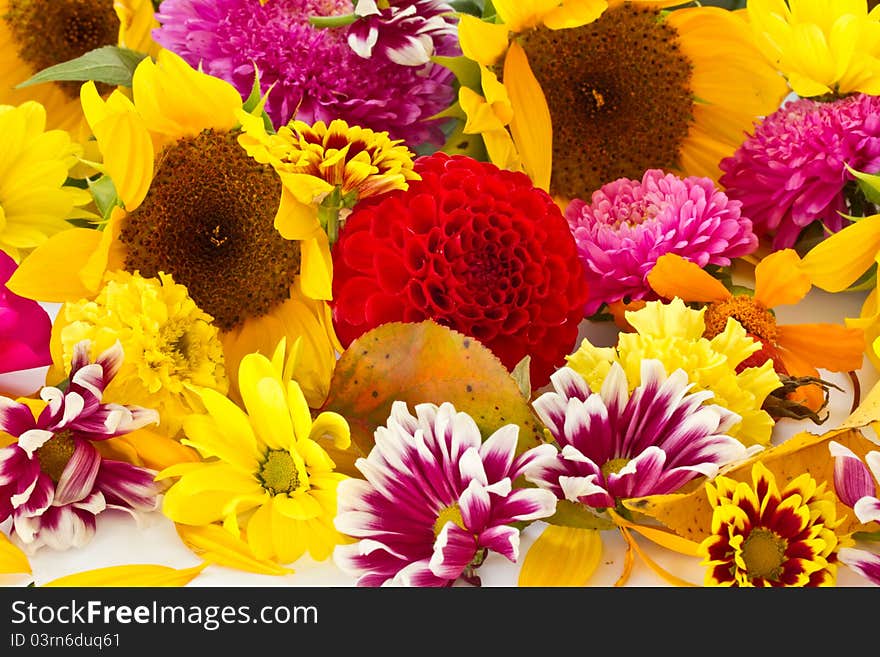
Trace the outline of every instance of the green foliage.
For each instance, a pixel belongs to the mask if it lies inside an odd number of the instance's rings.
[[[133,74],[136,67],[147,55],[144,53],[117,46],[104,46],[88,52],[77,58],[43,69],[16,86],[20,88],[52,81],[92,81],[115,86],[131,87]]]

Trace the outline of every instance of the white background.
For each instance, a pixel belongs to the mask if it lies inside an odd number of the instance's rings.
[[[82,549],[57,552],[44,548],[31,557],[34,581],[38,585],[62,576],[85,570],[115,565],[136,564],[159,564],[180,568],[195,566],[201,561],[181,544],[171,522],[158,511],[145,516],[139,526],[128,514],[107,512],[99,516],[96,537]],[[207,568],[188,585],[194,587],[257,586],[354,586],[355,578],[340,572],[331,561],[318,563],[305,556],[293,564],[294,574],[283,576],[259,575],[213,566]],[[865,293],[830,294],[814,289],[801,304],[776,308],[778,321],[782,324],[813,322],[842,322],[844,317],[857,317]],[[775,444],[800,431],[820,434],[836,426],[850,414],[852,384],[846,375],[822,372],[823,377],[841,386],[845,392],[832,391],[829,420],[820,426],[808,421],[781,420],[777,425],[774,437]],[[617,530],[603,532],[603,554],[600,567],[590,582],[590,586],[613,586],[622,571],[624,544]],[[676,576],[698,585],[702,583],[703,569],[697,560],[662,549],[640,537],[639,544],[656,561]],[[511,587],[517,584],[518,566],[493,553],[478,571],[484,587]],[[637,557],[628,587],[669,587]],[[613,344],[616,333],[611,325],[593,325],[585,322],[580,333],[596,345],[605,346]],[[837,586],[848,587],[874,586],[845,567],[840,567]],[[859,373],[863,399],[878,379],[878,373],[865,358],[863,369]],[[520,560],[545,525],[536,521],[522,533]],[[0,575],[0,585],[19,586],[27,584],[31,578]],[[0,528],[8,532],[8,522]]]

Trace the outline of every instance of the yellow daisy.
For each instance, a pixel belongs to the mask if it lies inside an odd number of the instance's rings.
[[[621,177],[639,178],[646,169],[659,168],[678,173],[719,178],[718,162],[735,151],[755,119],[777,108],[787,91],[784,81],[755,48],[749,26],[738,13],[714,7],[700,7],[661,12],[661,8],[682,3],[645,0],[560,2],[532,0],[497,0],[495,22],[462,15],[459,30],[463,55],[480,65],[480,88],[461,87],[458,104],[466,115],[465,134],[482,134],[490,159],[501,167],[524,170],[536,184],[558,199],[586,198],[603,184]]]
[[[332,525],[337,509],[337,485],[347,477],[335,471],[335,465],[318,441],[330,439],[339,450],[350,446],[349,426],[342,416],[326,411],[313,418],[297,383],[291,377],[297,344],[286,358],[283,340],[270,359],[260,354],[250,354],[242,360],[239,374],[243,409],[215,390],[198,389],[207,412],[190,416],[184,421],[185,443],[197,449],[205,461],[176,465],[159,472],[158,479],[177,478],[164,495],[163,511],[173,522],[200,526],[220,522],[230,532],[245,539],[256,557],[288,564],[307,552],[316,560],[328,559],[336,545],[346,540]]]
[[[737,414],[743,419],[727,432],[747,445],[769,445],[774,422],[772,417],[761,408],[767,396],[782,384],[774,369],[772,360],[768,359],[759,367],[737,367],[762,347],[760,343],[747,336],[745,329],[734,318],[728,318],[724,330],[711,339],[704,338],[706,307],[697,310],[687,307],[681,299],[676,298],[668,303],[657,301],[648,302],[641,310],[625,312],[626,319],[636,332],[620,333],[616,347],[602,348],[592,345],[586,338],[576,352],[567,357],[568,365],[582,375],[594,391],[600,389],[614,362],[620,363],[625,371],[631,390],[640,384],[642,360],[659,359],[668,373],[680,368],[687,372],[695,390],[710,390],[715,395],[711,401]]]
[[[747,7],[748,17],[753,28],[758,46],[767,58],[787,79],[793,91],[802,97],[812,97],[830,94],[840,96],[855,92],[875,95],[880,94],[880,7],[875,6],[869,12],[867,0],[749,0]]]
[[[91,195],[85,190],[65,185],[70,171],[77,163],[82,148],[73,142],[67,132],[58,129],[46,130],[46,112],[42,105],[33,101],[26,101],[17,107],[0,105],[0,218],[0,248],[18,261],[32,249],[46,242],[49,237],[72,226],[66,219],[89,218],[95,216],[81,208],[91,202]]]
[[[122,271],[108,273],[104,285],[94,300],[83,299],[63,305],[53,326],[53,362],[70,364],[76,345],[82,340],[90,341],[93,355],[98,355],[118,341],[126,354],[120,371],[104,392],[104,400],[130,403],[155,409],[161,416],[159,428],[168,437],[175,437],[181,426],[183,416],[203,409],[199,399],[187,386],[209,387],[225,395],[228,389],[223,352],[217,329],[209,315],[197,307],[184,286],[175,283],[171,275],[160,272],[158,278],[148,278]]]
[[[151,0],[0,0],[0,103],[17,104],[33,98],[47,109],[49,127],[66,129],[81,143],[88,135],[88,127],[84,119],[79,97],[80,81],[43,83],[19,89],[14,87],[45,68],[76,58],[93,49],[108,45],[119,45],[133,50],[155,54],[157,47],[151,37],[151,30],[158,26]],[[109,94],[110,88],[101,91]]]
[[[301,258],[300,242],[285,240],[273,226],[283,187],[275,170],[250,158],[237,141],[242,100],[234,86],[192,69],[178,55],[162,50],[155,62],[146,57],[133,74],[132,99],[117,89],[104,101],[91,82],[82,85],[82,106],[103,154],[103,168],[115,185],[120,202],[101,231],[76,227],[50,240],[27,258],[7,285],[21,295],[43,301],[62,302],[95,298],[106,271],[138,272],[145,277],[155,277],[161,272],[172,275],[220,330],[228,373],[234,390],[238,361],[248,352],[270,353],[282,337],[307,336],[302,348],[307,369],[327,379],[310,391],[310,402],[322,402],[339,347],[326,302],[303,296],[301,288],[321,288],[315,282],[329,281],[325,263]],[[314,296],[327,300],[330,291],[318,289]]]
[[[296,120],[280,128],[276,134],[267,134],[262,119],[242,111],[239,115],[244,132],[239,138],[240,145],[260,163],[268,163],[276,170],[283,184],[282,197],[274,225],[285,238],[302,242],[302,259],[326,262],[325,272],[329,275],[332,271],[330,247],[336,240],[341,223],[359,200],[389,191],[407,189],[407,181],[420,178],[413,170],[413,154],[401,140],[391,140],[387,133],[349,125],[344,120],[336,119],[327,124],[321,120],[312,125]],[[333,281],[319,281],[318,285],[303,289],[307,294],[319,298],[331,285]]]

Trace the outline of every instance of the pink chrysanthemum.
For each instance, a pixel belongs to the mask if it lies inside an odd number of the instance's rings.
[[[566,208],[566,217],[576,241],[590,292],[584,313],[590,317],[605,303],[657,298],[647,281],[647,277],[660,255],[674,253],[703,267],[707,265],[728,266],[732,258],[748,254],[757,247],[758,241],[752,230],[751,221],[741,215],[739,202],[730,200],[709,178],[691,177],[683,179],[656,169],[645,171],[641,181],[622,178],[605,185],[593,193],[590,203],[574,198]]]
[[[36,419],[28,405],[0,396],[0,429],[18,438],[17,442],[0,450],[0,523],[12,516],[13,535],[31,551],[45,545],[60,550],[84,545],[94,534],[97,514],[112,508],[130,511],[156,509],[158,491],[153,472],[127,463],[102,458],[93,443],[118,436],[158,421],[158,414],[153,410],[100,402],[103,392],[118,370],[124,353],[119,343],[101,354],[96,363],[89,362],[90,344],[83,340],[75,349],[66,392],[54,387],[43,387],[40,396],[48,404]]]
[[[432,62],[419,66],[402,66],[384,58],[365,59],[354,52],[347,42],[348,28],[317,28],[308,21],[311,15],[329,16],[353,13],[351,0],[273,0],[264,4],[257,0],[164,0],[155,16],[161,25],[152,35],[159,44],[183,57],[189,64],[233,84],[245,98],[252,92],[255,65],[259,71],[262,93],[270,90],[266,110],[276,128],[295,118],[310,124],[341,118],[349,124],[386,132],[394,139],[403,139],[412,149],[422,144],[443,144],[442,120],[430,118],[454,102],[453,72]],[[456,54],[457,42],[453,37],[439,42],[435,54]]]
[[[729,197],[742,202],[742,211],[753,220],[755,232],[762,238],[772,237],[772,247],[776,250],[794,246],[803,229],[817,220],[835,233],[849,223],[839,213],[851,214],[845,191],[855,178],[846,170],[846,164],[858,171],[872,173],[880,172],[880,97],[858,94],[832,102],[819,102],[805,98],[789,102],[759,123],[732,156],[721,161],[720,167],[724,173],[719,180]]]
[[[874,450],[868,452],[865,456],[864,462],[850,449],[835,441],[829,441],[829,448],[835,463],[834,474],[835,492],[842,503],[852,508],[860,523],[880,522],[880,502],[877,485],[880,480],[880,451]],[[839,560],[853,570],[880,586],[880,554],[859,548],[845,547],[839,550]]]
[[[618,363],[613,364],[599,392],[592,392],[582,377],[570,368],[560,368],[552,377],[554,391],[544,393],[533,402],[534,409],[557,443],[560,451],[547,459],[536,460],[526,473],[526,478],[559,498],[597,508],[615,507],[619,500],[647,495],[672,493],[699,476],[714,477],[722,466],[745,458],[761,447],[748,448],[725,432],[742,419],[738,415],[718,405],[703,403],[713,395],[710,391],[691,392],[687,374],[680,368],[667,377],[661,361],[646,358],[641,365],[641,383],[630,394],[626,375]]]
[[[438,48],[457,38],[454,7],[441,0],[389,0],[385,8],[380,7],[375,0],[358,0],[354,13],[360,18],[349,28],[348,43],[356,53],[365,58],[369,58],[375,54],[405,66],[419,66],[427,64]]]
[[[516,457],[518,426],[504,425],[484,441],[473,418],[450,405],[417,404],[413,417],[404,402],[393,403],[387,426],[375,431],[375,444],[367,458],[358,459],[356,466],[366,478],[342,481],[338,488],[338,512],[335,522],[338,531],[359,539],[356,543],[337,547],[333,556],[340,569],[358,576],[357,585],[451,586],[461,576],[470,577],[491,550],[514,562],[518,559],[519,529],[512,524],[547,517],[555,513],[556,499],[550,492],[534,488],[514,487],[514,482],[533,461],[555,451],[552,445],[540,445]]]

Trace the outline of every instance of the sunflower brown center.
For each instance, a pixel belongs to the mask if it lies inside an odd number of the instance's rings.
[[[114,0],[9,0],[8,12],[3,16],[17,45],[19,58],[37,71],[78,57],[98,47],[117,44],[119,37],[120,22],[114,10]],[[58,83],[71,98],[77,98],[81,84],[78,80]]]
[[[126,218],[120,237],[126,248],[125,269],[151,278],[162,272],[171,274],[175,281],[185,285],[198,306],[212,316],[220,330],[231,330],[248,319],[263,316],[289,297],[291,284],[300,266],[299,242],[286,240],[274,229],[274,218],[281,192],[281,183],[271,167],[257,163],[237,143],[235,133],[206,130],[194,137],[185,138],[166,148],[157,159],[155,176],[144,202]]]
[[[450,521],[463,529],[465,529],[463,518],[458,504],[453,504],[442,509],[438,515],[438,517],[434,524],[434,533],[435,537],[439,535],[443,527]]]
[[[57,484],[65,468],[75,452],[76,446],[70,430],[61,430],[35,451],[41,470],[48,475]]]
[[[672,168],[678,163],[680,146],[687,135],[692,115],[693,96],[690,87],[692,65],[679,49],[677,31],[661,20],[659,10],[625,4],[608,10],[594,22],[577,28],[554,30],[540,27],[521,36],[521,43],[548,102],[553,128],[553,169],[550,193],[565,198],[586,198],[602,185],[622,177],[639,178],[648,168]]]
[[[747,332],[755,336],[763,343],[774,344],[777,334],[775,317],[764,305],[747,295],[737,295],[722,301],[709,304],[704,315],[705,327],[704,337],[711,339],[724,331],[728,318],[733,318],[739,322]]]
[[[781,538],[773,532],[762,528],[756,528],[751,531],[742,546],[742,557],[747,569],[747,577],[752,578],[761,578],[769,580],[777,580],[781,574],[787,545],[785,540]]]
[[[265,461],[262,466],[259,476],[262,481],[264,489],[273,495],[288,493],[295,491],[299,485],[299,475],[297,467],[290,453],[284,450],[270,450]]]

